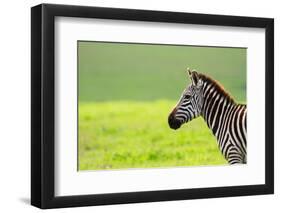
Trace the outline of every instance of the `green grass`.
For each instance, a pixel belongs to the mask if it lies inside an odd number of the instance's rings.
[[[169,167],[182,166],[213,165],[226,164],[225,160],[218,149],[216,140],[204,122],[203,118],[198,118],[187,124],[186,124],[176,131],[169,128],[167,122],[167,117],[175,101],[161,101],[142,102],[132,101],[122,101],[94,103],[79,103],[79,170],[99,170],[110,169],[133,168]]]

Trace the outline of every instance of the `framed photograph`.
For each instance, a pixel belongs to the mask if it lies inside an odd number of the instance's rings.
[[[31,204],[40,208],[51,208],[98,205],[161,201],[266,194],[273,193],[274,187],[274,19],[268,18],[246,17],[110,8],[43,4],[31,8],[31,108],[32,112],[31,167]]]

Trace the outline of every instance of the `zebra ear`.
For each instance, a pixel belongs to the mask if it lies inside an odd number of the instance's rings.
[[[192,72],[190,68],[187,68],[187,72],[190,78],[191,78],[192,74]]]
[[[199,80],[199,76],[197,72],[194,70],[191,71],[191,69],[187,68],[187,72],[188,72],[190,78],[193,85],[196,86]]]

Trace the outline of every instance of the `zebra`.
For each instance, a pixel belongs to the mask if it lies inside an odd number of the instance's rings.
[[[247,154],[246,149],[247,140],[246,138],[247,120],[246,122],[247,110],[246,105],[236,103],[234,100],[219,83],[208,76],[193,70],[188,69],[188,74],[191,80],[191,84],[184,90],[178,102],[168,117],[168,123],[170,127],[175,130],[181,127],[182,124],[186,123],[199,116],[202,116],[216,138],[217,140],[219,149],[229,164],[246,164],[247,160],[246,159]]]

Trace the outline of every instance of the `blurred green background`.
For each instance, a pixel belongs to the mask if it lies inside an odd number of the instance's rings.
[[[200,47],[194,46],[164,45],[138,44],[78,41],[79,105],[78,170],[84,170],[163,167],[210,165],[227,164],[218,149],[216,140],[202,118],[198,118],[180,128],[176,131],[170,129],[167,122],[167,116],[176,103],[184,88],[190,83],[185,72],[186,68],[190,67],[210,76],[220,82],[229,93],[239,102],[246,103],[246,48],[240,48]]]

